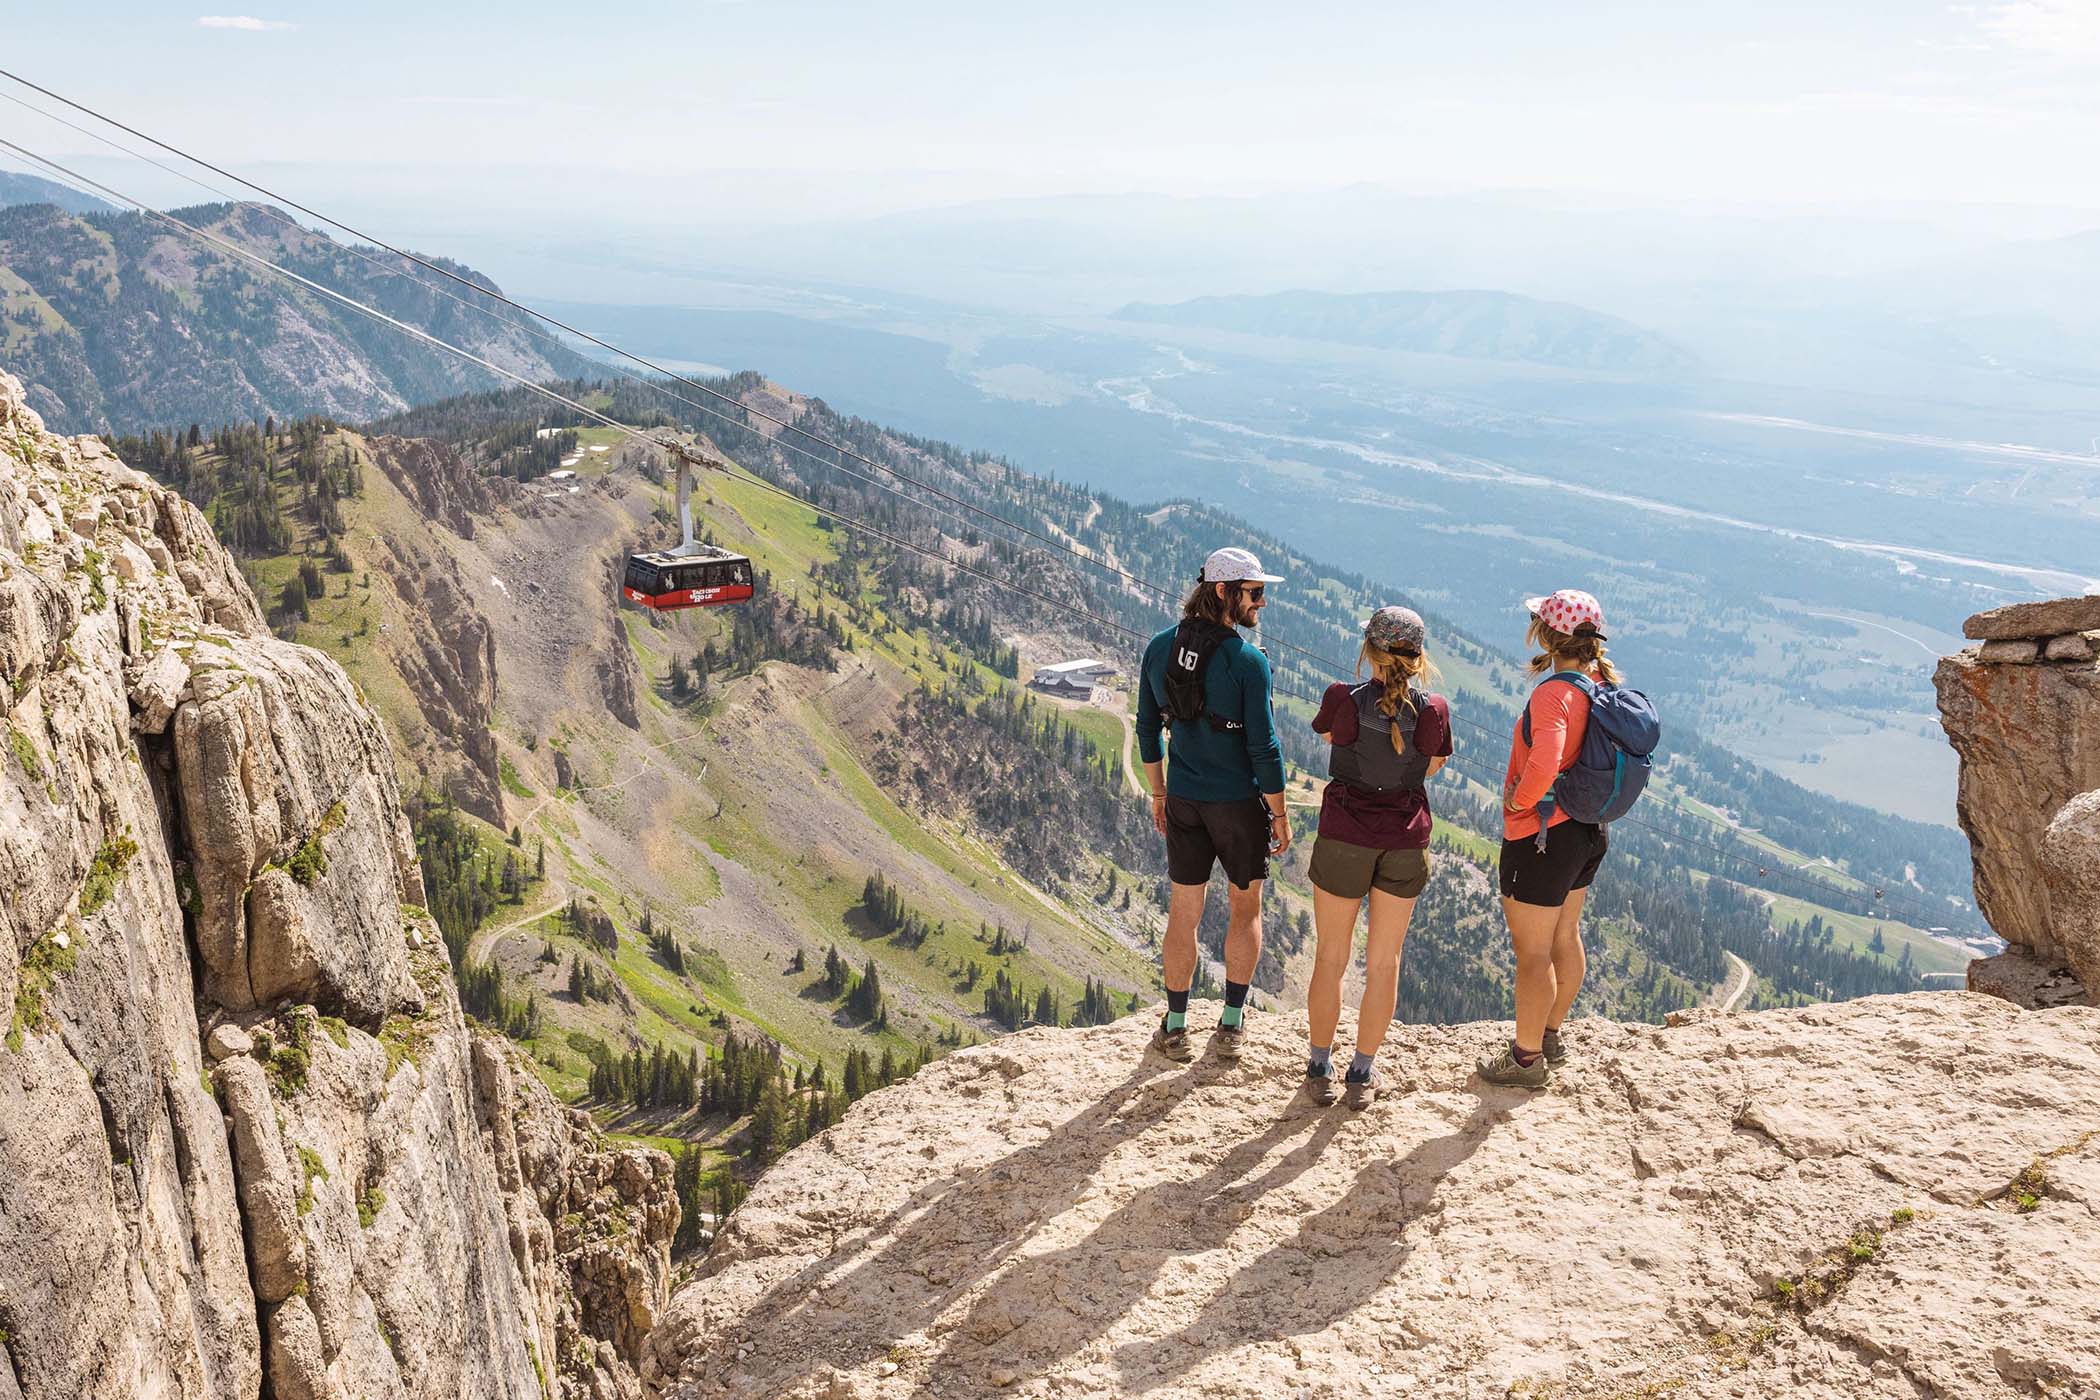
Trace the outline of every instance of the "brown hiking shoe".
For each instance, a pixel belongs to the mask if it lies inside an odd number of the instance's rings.
[[[1193,1058],[1194,1050],[1189,1038],[1186,1026],[1169,1031],[1164,1015],[1150,1043],[1150,1049],[1173,1061],[1185,1063]]]
[[[1543,1053],[1528,1067],[1517,1062],[1512,1045],[1505,1043],[1497,1055],[1481,1058],[1476,1065],[1477,1074],[1486,1082],[1500,1086],[1536,1089],[1545,1087],[1550,1078],[1550,1067]]]
[[[1221,1023],[1214,1031],[1211,1044],[1215,1052],[1221,1060],[1236,1062],[1242,1057],[1244,1018],[1238,1025],[1228,1026]]]
[[[1360,1111],[1371,1105],[1379,1094],[1375,1070],[1364,1079],[1349,1078],[1345,1079],[1345,1099],[1347,1107],[1354,1111]]]
[[[1568,1054],[1561,1032],[1548,1027],[1543,1033],[1542,1052],[1549,1065],[1557,1068],[1566,1061]]]
[[[1327,1074],[1317,1074],[1308,1070],[1301,1092],[1315,1105],[1322,1107],[1332,1106],[1339,1096],[1331,1066]]]

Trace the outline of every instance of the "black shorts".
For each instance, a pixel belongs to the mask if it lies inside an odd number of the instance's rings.
[[[1525,905],[1560,907],[1573,891],[1590,886],[1608,849],[1608,837],[1602,827],[1572,820],[1550,828],[1547,849],[1543,852],[1536,850],[1536,835],[1503,841],[1500,858],[1500,891],[1503,896]]]
[[[1269,848],[1270,815],[1266,803],[1258,797],[1218,802],[1195,801],[1169,794],[1165,803],[1169,881],[1183,885],[1205,885],[1209,881],[1214,861],[1222,867],[1229,881],[1240,889],[1266,877]]]

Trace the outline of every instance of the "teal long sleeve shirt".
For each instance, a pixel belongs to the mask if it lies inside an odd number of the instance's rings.
[[[1235,633],[1218,647],[1207,668],[1205,679],[1208,713],[1243,724],[1244,728],[1221,732],[1203,717],[1190,724],[1173,724],[1163,754],[1162,733],[1171,718],[1165,707],[1165,675],[1177,628],[1169,626],[1149,641],[1141,667],[1135,725],[1141,757],[1147,764],[1167,758],[1167,791],[1172,795],[1196,801],[1231,801],[1284,791],[1282,758],[1273,720],[1271,670],[1264,654]]]

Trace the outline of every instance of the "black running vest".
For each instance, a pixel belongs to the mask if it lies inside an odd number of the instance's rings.
[[[1390,722],[1378,707],[1385,689],[1377,680],[1360,682],[1350,689],[1349,699],[1354,703],[1358,719],[1358,737],[1353,744],[1331,746],[1329,777],[1366,792],[1422,791],[1430,759],[1419,753],[1413,741],[1417,712],[1426,701],[1421,691],[1410,689],[1409,696],[1414,705],[1401,704]],[[1406,753],[1396,753],[1391,740],[1394,726],[1407,738]]]

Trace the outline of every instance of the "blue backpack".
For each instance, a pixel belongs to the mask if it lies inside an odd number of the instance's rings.
[[[1544,850],[1554,807],[1558,807],[1574,820],[1601,826],[1625,815],[1644,790],[1652,769],[1652,754],[1660,742],[1660,720],[1653,703],[1640,691],[1597,683],[1578,671],[1555,672],[1540,685],[1563,681],[1582,691],[1590,702],[1588,727],[1575,763],[1560,774],[1539,805],[1541,824],[1536,846]],[[1521,719],[1524,742],[1532,743],[1528,706]]]

